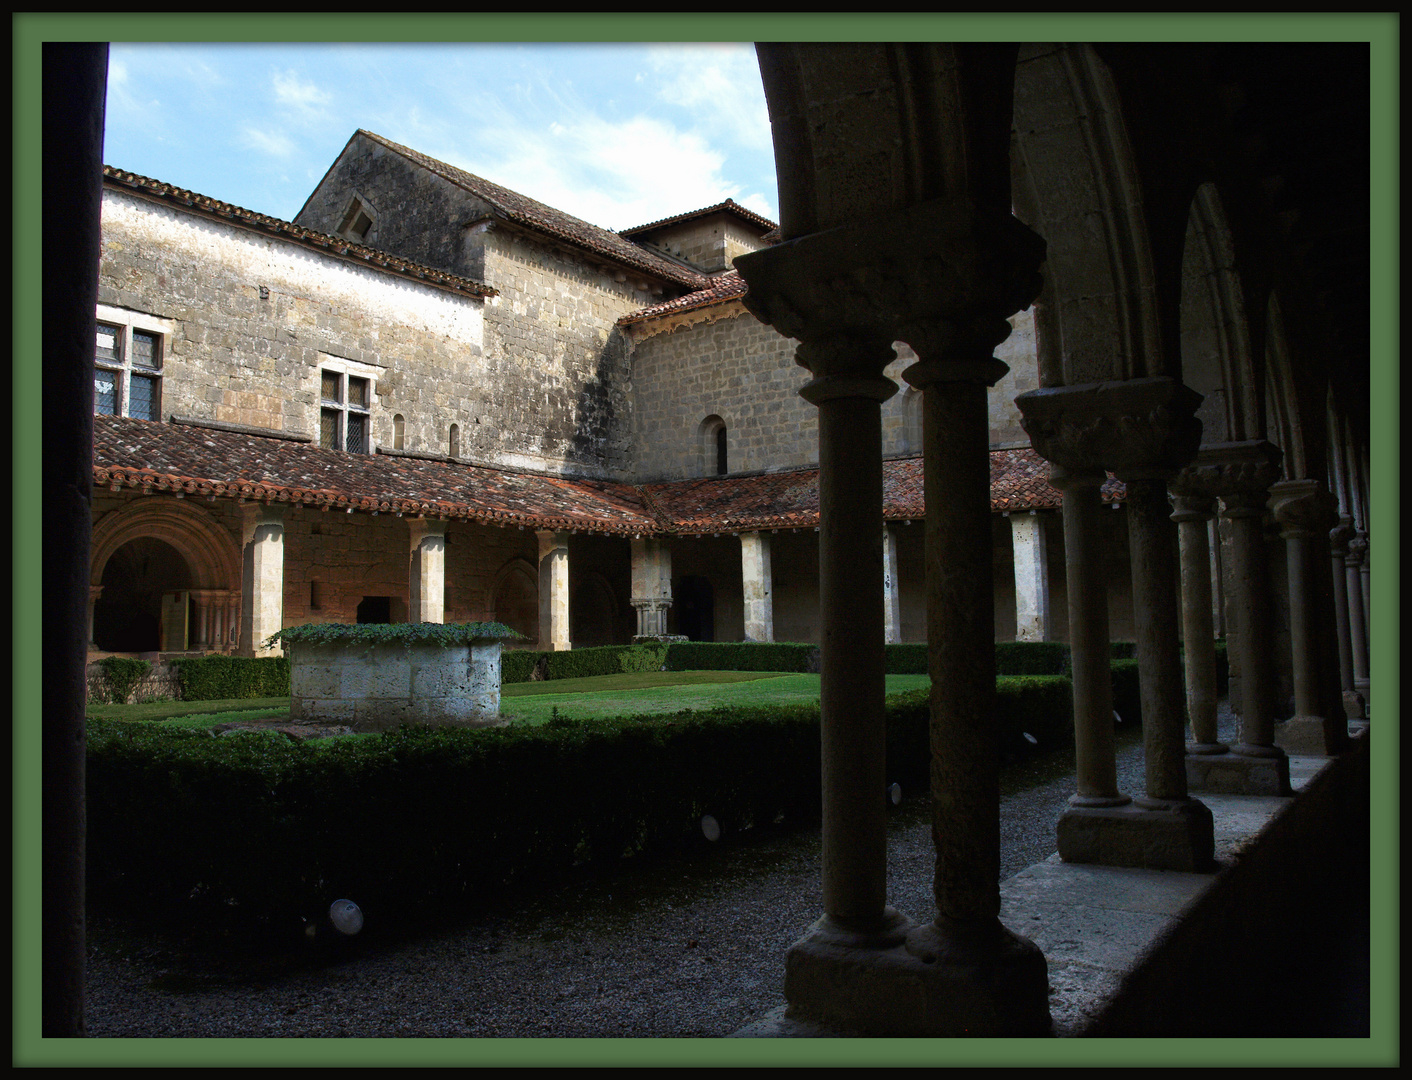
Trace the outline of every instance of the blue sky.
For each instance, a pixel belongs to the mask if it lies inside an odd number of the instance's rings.
[[[283,219],[293,218],[356,128],[365,128],[603,227],[622,229],[730,199],[776,221],[778,208],[768,117],[753,47],[747,44],[278,44],[116,43],[111,45],[104,158],[105,163]]]

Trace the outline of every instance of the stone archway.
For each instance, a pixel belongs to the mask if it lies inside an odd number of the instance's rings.
[[[105,515],[94,525],[90,550],[90,642],[102,646],[98,633],[111,634],[118,626],[135,622],[117,615],[124,607],[133,612],[160,612],[161,594],[187,593],[185,647],[227,650],[233,645],[239,599],[240,558],[233,538],[209,513],[184,501],[148,497]],[[125,639],[138,629],[131,624],[119,634]],[[152,643],[149,649],[160,649],[161,643]]]
[[[490,617],[525,636],[525,644],[535,644],[539,639],[539,611],[537,574],[534,566],[525,559],[517,558],[509,561],[497,572],[490,590]]]

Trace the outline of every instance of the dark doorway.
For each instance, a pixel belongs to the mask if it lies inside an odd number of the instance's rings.
[[[356,610],[356,623],[361,624],[387,624],[391,622],[390,597],[384,596],[365,596],[359,604]]]
[[[107,560],[102,579],[103,591],[94,608],[93,643],[101,650],[111,652],[157,652],[161,647],[161,618],[163,593],[192,589],[193,581],[185,559],[173,546],[154,538],[139,538],[122,546]]]
[[[714,593],[709,581],[703,577],[689,576],[680,579],[674,586],[673,592],[678,634],[684,635],[694,641],[714,641]]]

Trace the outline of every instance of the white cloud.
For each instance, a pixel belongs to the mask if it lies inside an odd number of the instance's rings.
[[[303,82],[292,69],[282,72],[276,72],[271,76],[276,102],[281,105],[303,111],[310,111],[318,109],[332,100],[331,95],[311,82]]]
[[[702,45],[649,49],[648,58],[659,81],[658,95],[664,102],[689,110],[696,124],[716,137],[757,149],[770,147],[770,132],[768,112],[754,49],[748,45]]]
[[[271,156],[287,157],[293,154],[297,148],[296,143],[281,131],[263,131],[256,128],[248,127],[243,130],[243,143],[246,147]]]

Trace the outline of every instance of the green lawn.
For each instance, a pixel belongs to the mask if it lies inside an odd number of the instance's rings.
[[[634,673],[564,680],[510,684],[502,688],[502,716],[524,723],[538,724],[548,720],[557,708],[558,716],[582,719],[709,709],[729,705],[789,704],[818,702],[820,691],[819,675],[752,672],[691,671]],[[200,702],[157,702],[134,705],[89,705],[86,715],[99,719],[156,720],[180,727],[204,727],[221,722],[288,717],[289,698],[267,698]],[[888,694],[929,686],[927,675],[888,675],[885,680]]]

